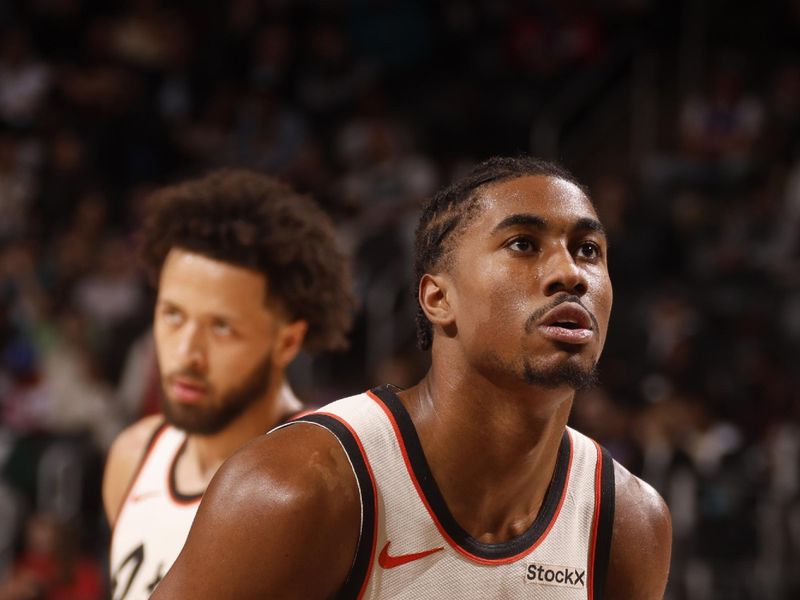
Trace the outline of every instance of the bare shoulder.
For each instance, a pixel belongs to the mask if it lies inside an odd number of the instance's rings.
[[[227,510],[236,507],[285,511],[313,507],[317,503],[322,503],[331,510],[323,510],[321,517],[360,502],[358,487],[347,457],[335,437],[325,429],[306,423],[298,423],[252,440],[223,464],[207,490],[201,510],[211,510],[218,499]]]
[[[115,522],[123,503],[126,492],[141,462],[148,444],[156,430],[164,420],[160,415],[152,415],[142,419],[122,431],[113,442],[108,454],[104,471],[103,484],[103,502],[107,518],[112,527]]]
[[[605,597],[609,600],[619,600],[633,598],[644,600],[659,600],[663,598],[669,570],[671,547],[671,519],[668,507],[656,490],[615,462],[615,476],[616,498],[611,550]]]
[[[165,579],[159,585],[154,599],[193,597],[198,599],[228,597],[245,598],[326,598],[335,594],[347,578],[357,547],[361,516],[359,490],[347,457],[336,439],[327,431],[317,426],[300,423],[276,431],[252,441],[228,460],[217,472],[205,494],[183,551]]]

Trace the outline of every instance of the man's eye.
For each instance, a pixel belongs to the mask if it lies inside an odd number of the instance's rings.
[[[162,310],[162,315],[165,321],[173,325],[177,325],[181,323],[183,319],[183,316],[181,312],[175,308],[167,307]]]
[[[580,245],[579,250],[580,255],[585,258],[594,259],[598,258],[600,255],[600,249],[598,245],[592,242],[585,242]]]
[[[515,238],[506,246],[514,251],[519,252],[526,253],[534,251],[535,249],[534,243],[530,239],[526,238]]]
[[[212,329],[215,334],[225,336],[229,335],[233,332],[229,324],[223,321],[215,321],[212,325]]]

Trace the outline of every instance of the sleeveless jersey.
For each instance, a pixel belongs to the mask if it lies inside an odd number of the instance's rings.
[[[152,436],[130,485],[112,533],[110,560],[112,600],[138,600],[148,598],[177,558],[185,543],[203,494],[184,495],[177,491],[175,472],[177,461],[186,448],[187,433],[162,422]],[[290,385],[284,381],[279,392],[279,403],[299,403]]]
[[[143,600],[148,598],[178,556],[186,539],[203,494],[183,496],[175,488],[175,470],[177,459],[185,449],[187,438],[186,433],[163,423],[154,433],[125,499],[113,530],[110,557],[112,600]]]
[[[551,481],[536,519],[523,534],[503,543],[484,543],[470,536],[453,518],[432,476],[412,420],[391,386],[382,386],[363,394],[340,400],[283,426],[304,422],[325,428],[335,435],[349,459],[359,487],[361,502],[361,530],[356,557],[340,597],[364,599],[488,599],[533,598],[545,600],[597,600],[602,598],[609,555],[614,506],[614,468],[611,456],[591,439],[568,427],[563,435]]]

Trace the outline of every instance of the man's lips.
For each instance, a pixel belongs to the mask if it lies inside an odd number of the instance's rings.
[[[586,344],[592,339],[595,333],[592,316],[581,306],[574,302],[565,302],[558,305],[546,313],[539,321],[537,328],[544,337],[559,342],[570,344]]]
[[[169,379],[169,389],[174,399],[179,402],[186,403],[194,403],[205,397],[207,393],[207,386],[202,382],[194,379],[183,377],[173,377]]]

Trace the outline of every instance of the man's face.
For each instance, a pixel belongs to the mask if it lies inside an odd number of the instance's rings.
[[[487,186],[481,193],[479,212],[455,241],[449,276],[452,281],[448,299],[454,310],[455,330],[468,364],[492,381],[531,384],[549,388],[567,387],[578,388],[592,384],[596,364],[604,344],[612,303],[612,290],[606,262],[607,241],[591,204],[578,187],[561,179],[544,176],[525,176]]]
[[[273,355],[276,333],[281,323],[280,318],[265,304],[267,281],[260,273],[174,247],[168,254],[161,271],[154,320],[154,333],[164,398],[163,407],[166,417],[173,425],[193,433],[210,434],[221,430],[253,404],[265,397],[273,368]]]

